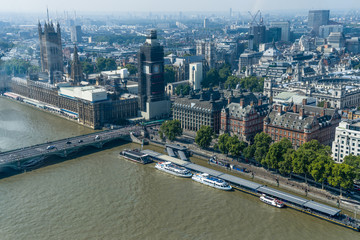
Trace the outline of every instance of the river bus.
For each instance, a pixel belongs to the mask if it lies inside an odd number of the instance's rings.
[[[209,175],[210,174],[204,173],[201,174],[199,173],[195,174],[192,177],[193,180],[204,184],[221,190],[231,190],[232,188],[227,182],[223,180]]]
[[[265,203],[279,208],[282,208],[286,205],[283,202],[275,198],[270,197],[264,194],[260,196],[260,200]]]
[[[188,178],[192,176],[192,173],[187,169],[183,167],[177,165],[173,163],[166,161],[168,162],[158,162],[155,166],[157,169],[165,172],[176,176]]]

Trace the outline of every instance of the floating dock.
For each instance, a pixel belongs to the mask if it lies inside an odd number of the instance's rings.
[[[194,172],[207,173],[215,177],[221,178],[231,184],[235,189],[257,196],[264,194],[274,197],[281,200],[286,203],[287,206],[294,209],[325,220],[354,230],[359,232],[360,228],[359,223],[345,215],[340,214],[341,210],[312,200],[310,200],[294,195],[275,189],[235,176],[218,171],[186,161],[185,161],[150,150],[143,150],[142,152],[149,155],[154,161],[169,161],[186,168]]]

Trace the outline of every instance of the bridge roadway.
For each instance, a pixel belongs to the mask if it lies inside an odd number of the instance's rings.
[[[40,158],[43,158],[50,155],[57,155],[62,157],[66,157],[70,153],[87,146],[92,146],[100,148],[106,143],[118,139],[122,139],[128,137],[131,131],[132,132],[139,135],[143,127],[139,126],[128,126],[119,129],[113,130],[109,130],[78,136],[45,143],[22,148],[0,153],[0,166],[10,164],[15,162],[19,163],[25,160]]]

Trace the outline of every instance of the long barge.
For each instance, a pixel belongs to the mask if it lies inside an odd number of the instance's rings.
[[[360,221],[352,218],[344,214],[340,214],[341,210],[312,200],[310,200],[278,190],[235,176],[207,168],[187,161],[183,161],[179,159],[161,154],[151,150],[143,150],[142,152],[148,155],[153,161],[169,161],[186,168],[195,173],[206,173],[210,175],[221,179],[229,183],[233,188],[252,195],[259,197],[264,194],[271,197],[278,199],[284,202],[288,207],[307,214],[327,221],[356,231],[360,231]]]

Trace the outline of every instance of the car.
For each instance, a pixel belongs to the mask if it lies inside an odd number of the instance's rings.
[[[71,141],[67,141],[66,144],[71,144]]]
[[[46,149],[49,150],[54,149],[56,147],[52,145],[49,145],[49,147],[48,145]]]
[[[101,138],[99,137],[101,136],[97,135],[95,136],[95,140],[97,140]]]
[[[79,141],[78,139],[78,143],[82,143],[84,141],[80,139]]]

